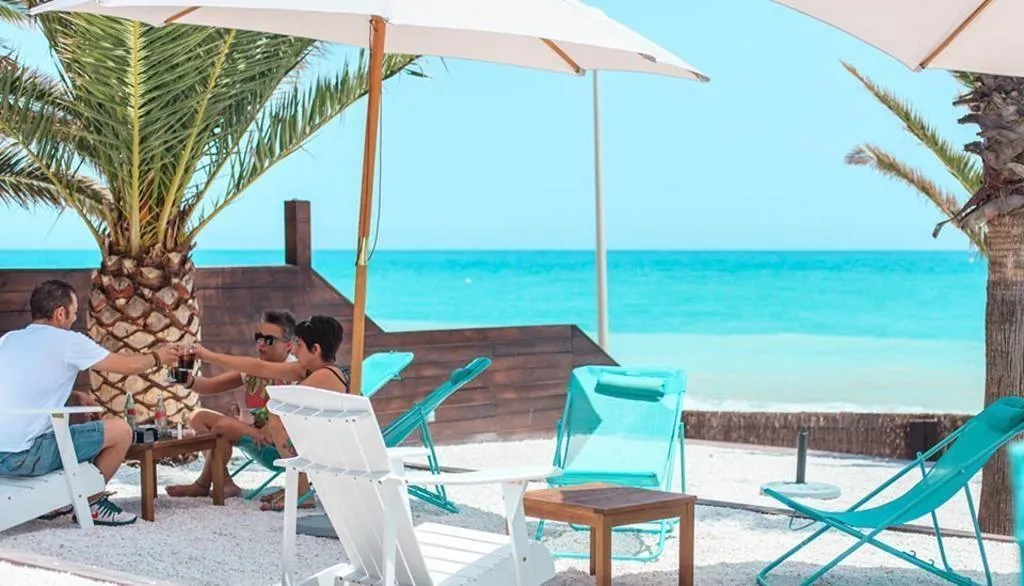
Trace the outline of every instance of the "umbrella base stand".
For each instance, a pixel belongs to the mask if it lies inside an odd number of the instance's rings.
[[[325,538],[338,539],[337,535],[327,515],[325,514],[316,514],[299,517],[296,524],[297,533],[299,534]]]
[[[807,450],[808,431],[802,429],[797,436],[797,469],[795,482],[787,481],[779,481],[769,482],[761,486],[761,494],[765,495],[765,489],[770,489],[784,496],[795,499],[812,499],[829,500],[837,498],[841,495],[841,490],[837,486],[825,483],[815,482],[806,482]]]

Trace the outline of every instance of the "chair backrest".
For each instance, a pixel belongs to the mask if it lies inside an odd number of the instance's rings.
[[[594,474],[599,477],[614,478],[617,473],[622,476],[622,483],[667,489],[671,479],[673,457],[676,453],[685,386],[685,374],[678,370],[608,366],[585,366],[574,369],[571,376],[559,436],[555,465],[561,467],[565,476]]]
[[[397,516],[397,579],[400,584],[431,584],[421,549],[415,536],[405,488],[395,483],[376,481],[391,472],[385,444],[370,401],[368,397],[294,385],[268,387],[270,411],[280,416],[299,457],[311,463],[306,470],[317,489],[318,496],[357,574],[365,574],[371,582],[384,580],[384,534],[386,522],[386,503],[398,503],[402,508]]]
[[[919,518],[930,513],[955,496],[1000,448],[1016,435],[1024,431],[1024,397],[1005,397],[998,400],[969,420],[957,431],[958,435],[948,446],[922,479],[897,498],[885,504],[862,512],[887,519],[897,516],[894,524],[902,524]]]
[[[390,351],[376,353],[363,359],[362,395],[370,397],[382,388],[389,382],[399,377],[400,373],[413,361],[414,354],[410,352],[397,352]]]
[[[421,425],[431,412],[435,411],[439,406],[453,394],[481,374],[491,365],[492,361],[486,357],[477,357],[465,366],[459,368],[452,372],[448,379],[428,395],[386,426],[383,431],[386,445],[394,447],[403,441]]]
[[[1020,546],[1024,547],[1024,442],[1019,441],[1011,445],[1008,450],[1014,514],[1014,531],[1015,539]]]

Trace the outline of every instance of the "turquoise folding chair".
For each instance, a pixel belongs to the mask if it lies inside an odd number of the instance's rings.
[[[835,529],[856,539],[856,543],[848,548],[802,583],[806,585],[815,582],[863,545],[870,544],[938,577],[956,584],[975,584],[970,578],[956,573],[948,563],[936,513],[939,507],[963,490],[972,519],[987,582],[991,586],[992,578],[968,482],[1000,448],[1024,430],[1024,398],[1006,397],[995,402],[967,422],[934,447],[927,451],[847,510],[839,512],[822,511],[800,503],[766,487],[763,492],[823,526],[802,542],[766,566],[757,576],[758,584],[766,585],[769,572],[829,530]],[[927,515],[931,516],[943,568],[918,558],[914,553],[903,552],[877,539],[881,532],[894,526],[908,523]],[[920,470],[922,477],[918,482],[894,499],[870,508],[861,508],[912,470]],[[928,467],[927,461],[939,452],[943,453],[934,464]]]
[[[1024,563],[1024,442],[1016,442],[1009,447],[1009,459],[1011,480],[1013,492],[1014,526],[1015,539],[1020,549],[1020,560]],[[1019,583],[1024,586],[1024,568],[1022,568]]]
[[[444,401],[482,373],[491,365],[491,359],[484,357],[477,357],[465,366],[454,370],[447,380],[401,415],[384,427],[382,431],[387,447],[396,447],[418,430],[421,443],[429,452],[427,457],[429,470],[435,474],[440,474],[441,470],[428,424],[431,413],[437,410]],[[449,500],[444,485],[437,485],[433,490],[417,486],[409,486],[409,494],[423,501],[453,513],[459,512],[457,506]]]
[[[363,372],[362,391],[364,395],[372,395],[389,382],[398,378],[401,372],[415,358],[412,352],[380,352],[365,358],[363,362]],[[271,472],[264,483],[254,490],[246,491],[245,500],[254,499],[266,489],[285,470],[273,464],[281,457],[274,445],[259,445],[246,436],[235,447],[239,448],[248,459],[229,475],[233,478],[255,462]],[[314,491],[310,491],[300,497],[299,504],[311,497]]]
[[[677,460],[679,469],[681,490],[685,491],[684,440],[682,412],[686,378],[681,370],[609,366],[584,366],[574,369],[570,378],[563,415],[558,424],[554,464],[564,472],[548,480],[549,485],[563,487],[595,482],[671,491]],[[645,555],[613,555],[613,559],[649,561],[659,558],[667,537],[678,520],[616,527],[615,531],[658,534],[658,544],[652,553]],[[588,558],[589,553],[553,552],[556,557]],[[542,519],[538,524],[536,539],[541,540],[545,523]],[[581,530],[587,528],[571,525],[572,529]]]

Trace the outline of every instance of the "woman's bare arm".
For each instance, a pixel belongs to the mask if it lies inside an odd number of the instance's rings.
[[[210,395],[230,391],[239,387],[244,383],[239,372],[225,372],[212,377],[196,377],[190,374],[190,385],[188,388],[200,395]]]
[[[236,356],[214,352],[201,346],[196,346],[196,358],[209,362],[256,377],[291,381],[303,379],[305,372],[303,368],[298,362],[271,362],[245,356]]]

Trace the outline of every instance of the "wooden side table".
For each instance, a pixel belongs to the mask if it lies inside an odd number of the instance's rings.
[[[136,460],[140,462],[142,498],[142,519],[151,522],[155,520],[154,502],[156,497],[157,480],[156,475],[156,463],[158,459],[207,450],[211,450],[213,478],[212,496],[214,505],[223,506],[225,502],[224,491],[224,467],[221,455],[228,450],[227,441],[218,434],[205,433],[179,439],[167,439],[149,443],[133,443],[127,452],[126,460]]]
[[[614,527],[679,517],[679,586],[693,586],[694,580],[694,519],[696,496],[597,483],[578,485],[578,486],[528,491],[523,498],[525,516],[587,526],[591,527],[590,546],[590,573],[595,576],[597,586],[611,586],[612,531]]]

